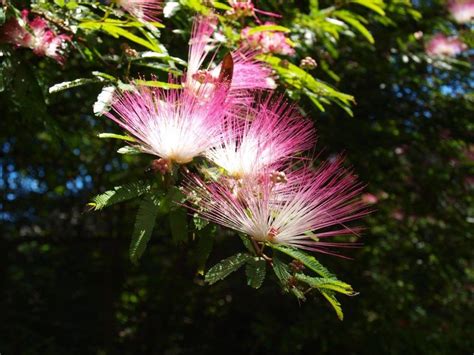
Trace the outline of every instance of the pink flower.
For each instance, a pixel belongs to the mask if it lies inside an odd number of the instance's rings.
[[[455,20],[459,23],[467,23],[471,21],[474,17],[474,0],[451,0],[448,4],[448,8],[451,14]]]
[[[6,22],[4,26],[0,29],[2,30],[1,37],[2,41],[16,45],[16,46],[30,48],[33,44],[33,37],[26,28],[29,22],[28,19],[28,11],[25,9],[22,13],[22,19],[13,18]]]
[[[276,97],[271,96],[265,99],[258,98],[252,107],[249,107],[243,116],[226,121],[222,126],[221,142],[206,153],[206,157],[217,165],[225,170],[228,175],[237,178],[257,176],[264,170],[279,168],[284,160],[289,158],[294,154],[311,148],[315,142],[316,138],[312,123],[308,120],[303,119],[299,114],[295,106],[289,105],[282,96]]]
[[[247,27],[242,30],[241,35],[243,43],[244,48],[251,48],[255,50],[261,51],[263,53],[270,53],[293,56],[295,52],[289,41],[286,37],[284,33],[280,31],[259,31],[252,34],[252,28]],[[266,26],[275,25],[274,23],[266,22],[265,24]]]
[[[333,254],[332,247],[350,247],[354,244],[332,242],[325,239],[335,236],[355,234],[357,229],[348,228],[345,224],[368,213],[363,203],[356,199],[362,189],[353,177],[341,167],[341,160],[331,163],[325,163],[317,171],[310,171],[304,168],[287,174],[284,182],[276,182],[270,174],[263,174],[260,179],[243,179],[235,183],[223,181],[206,185],[197,177],[188,178],[184,190],[192,209],[204,218],[247,235],[258,242],[283,244],[312,251]]]
[[[441,34],[437,34],[430,40],[426,46],[426,51],[428,55],[433,56],[446,56],[453,57],[459,54],[467,48],[466,44],[456,37],[447,37]]]
[[[139,19],[139,20],[153,22],[159,22],[158,17],[162,9],[162,5],[161,1],[155,0],[115,0],[117,4],[132,15]]]
[[[212,52],[211,44],[212,44],[211,36],[215,30],[216,24],[213,18],[199,16],[194,20],[192,35],[189,48],[188,68],[185,81],[186,88],[195,93],[199,92],[201,99],[206,99],[213,94],[215,86],[220,84],[226,81],[230,81],[229,98],[235,102],[241,101],[248,102],[249,90],[266,89],[273,89],[275,85],[269,68],[255,59],[255,53],[251,51],[238,50],[231,53],[231,57],[227,56],[224,61],[213,67],[212,60],[216,53],[211,54],[211,63],[207,64],[207,68],[204,70],[206,60]]]
[[[229,15],[234,15],[237,17],[244,17],[255,16],[255,9],[254,5],[251,0],[229,0],[229,5],[233,8],[226,13]]]
[[[375,195],[368,193],[364,193],[361,198],[364,203],[369,204],[376,204],[378,201],[377,195],[376,197]]]
[[[32,49],[35,54],[39,56],[46,56],[55,59],[59,64],[64,64],[65,60],[64,52],[67,42],[71,40],[71,37],[65,34],[57,35],[49,28],[47,23],[43,18],[37,17],[30,21],[28,20],[29,10],[23,10],[21,19],[14,18],[10,20],[3,26],[2,37],[4,41],[18,46]]]
[[[258,13],[269,16],[276,17],[282,17],[277,14],[256,9],[252,1],[253,0],[229,0],[229,5],[233,8],[225,13],[230,16],[234,16],[238,18],[243,17],[250,17],[250,16],[254,17],[257,22],[260,22],[256,15]]]
[[[70,36],[63,34],[57,35],[49,29],[45,20],[36,16],[30,23],[30,27],[33,33],[33,44],[32,48],[34,53],[40,56],[46,56],[55,59],[59,63],[63,65],[65,61],[64,50],[66,42],[71,40]]]
[[[219,130],[226,108],[225,100],[226,92],[224,88],[217,88],[211,100],[205,103],[200,102],[196,97],[185,90],[168,90],[145,87],[136,87],[135,91],[125,92],[118,96],[112,106],[112,112],[105,114],[137,139],[137,148],[146,153],[152,154],[164,159],[169,166],[173,163],[184,164],[189,162],[197,156],[202,154],[219,140]]]

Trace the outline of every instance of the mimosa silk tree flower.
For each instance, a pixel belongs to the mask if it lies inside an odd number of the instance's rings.
[[[192,34],[189,45],[188,67],[185,82],[185,87],[189,90],[195,93],[199,93],[202,100],[206,100],[211,96],[216,86],[226,80],[230,80],[229,100],[236,102],[240,101],[249,102],[248,98],[250,94],[249,90],[264,89],[275,89],[275,83],[272,77],[271,70],[264,64],[255,59],[255,53],[251,51],[238,50],[225,57],[223,61],[217,65],[213,66],[212,60],[214,59],[215,53],[211,55],[212,51],[212,43],[211,36],[215,31],[216,21],[213,17],[197,16],[194,20]],[[211,61],[205,65],[206,59]]]
[[[295,54],[295,51],[283,32],[274,30],[261,31],[253,33],[251,27],[246,27],[241,32],[241,36],[244,48],[250,48],[265,53],[271,53],[291,56]],[[276,25],[273,23],[267,22],[263,25],[270,26]]]
[[[448,8],[451,14],[455,20],[459,23],[468,23],[474,19],[474,0],[453,0],[448,2]]]
[[[454,57],[460,53],[467,48],[466,44],[456,37],[447,37],[441,34],[438,34],[431,39],[426,46],[426,53],[431,56],[443,56]]]
[[[238,18],[243,17],[248,17],[252,16],[259,23],[261,22],[256,15],[256,13],[269,16],[276,17],[281,17],[279,14],[263,11],[256,8],[255,7],[252,0],[229,0],[228,2],[231,7],[232,8],[225,13],[229,16]]]
[[[264,170],[278,170],[284,160],[291,158],[294,154],[311,148],[316,140],[315,132],[311,121],[302,118],[295,106],[287,103],[283,97],[268,96],[267,98],[258,97],[255,103],[239,116],[224,122],[222,126],[221,140],[219,144],[211,148],[206,154],[207,158],[225,170],[227,174],[235,178],[241,178],[259,175]]]
[[[125,10],[138,19],[143,21],[156,22],[160,21],[158,17],[162,10],[162,2],[157,0],[115,0],[116,3]]]
[[[227,108],[225,101],[228,89],[223,86],[217,88],[211,100],[202,102],[185,90],[168,90],[146,87],[137,87],[135,91],[127,91],[116,97],[111,109],[107,116],[118,124],[137,140],[137,148],[144,152],[158,156],[170,164],[175,163],[182,164],[189,163],[195,157],[207,150],[219,140],[219,128]]]
[[[341,167],[341,159],[335,162],[323,164],[317,171],[310,171],[306,168],[288,173],[283,181],[275,179],[273,174],[262,174],[259,179],[225,180],[210,184],[206,184],[196,176],[189,177],[184,188],[191,208],[205,219],[246,234],[256,242],[263,242],[283,244],[306,250],[338,255],[331,249],[339,247],[353,247],[354,243],[341,243],[328,240],[332,236],[356,234],[358,230],[346,227],[346,223],[359,218],[368,213],[365,206],[358,197],[362,189],[354,177]]]
[[[30,48],[37,56],[46,56],[52,58],[62,65],[65,63],[65,51],[66,43],[72,38],[66,34],[57,35],[49,28],[47,23],[43,18],[37,17],[30,21],[28,18],[29,14],[28,10],[23,10],[21,19],[11,18],[1,29],[0,39],[5,42],[13,44],[19,47],[23,47]]]

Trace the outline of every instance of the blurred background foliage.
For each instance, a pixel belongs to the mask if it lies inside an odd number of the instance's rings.
[[[472,48],[471,25],[456,25],[449,16],[444,2],[396,0],[378,1],[323,1],[271,0],[255,2],[258,8],[284,15],[274,22],[286,27],[297,52],[294,57],[266,57],[279,75],[281,88],[300,105],[303,112],[314,119],[320,137],[315,151],[323,158],[344,152],[375,202],[375,212],[365,219],[364,247],[351,254],[353,261],[323,255],[317,257],[361,293],[356,297],[342,299],[346,317],[341,323],[319,296],[302,303],[283,294],[275,283],[267,282],[257,291],[247,287],[243,273],[237,273],[214,286],[205,286],[197,271],[196,242],[180,243],[172,240],[167,222],[158,220],[149,247],[138,266],[128,261],[128,249],[137,203],[119,204],[100,212],[89,212],[85,206],[93,195],[120,184],[142,178],[151,158],[115,153],[122,143],[97,139],[98,132],[120,132],[106,119],[93,116],[92,107],[107,81],[126,81],[153,73],[166,82],[167,71],[184,69],[179,59],[186,59],[192,13],[208,11],[210,2],[187,0],[175,3],[175,14],[162,20],[163,28],[144,45],[126,36],[111,36],[111,31],[79,19],[65,25],[78,27],[66,66],[62,67],[50,59],[39,58],[27,50],[1,45],[0,91],[0,261],[0,353],[7,354],[206,354],[222,351],[249,354],[402,354],[461,354],[472,353],[474,277],[472,251],[474,214],[473,199],[473,77],[471,68],[472,50],[455,59],[426,57],[424,39],[438,32],[457,34]],[[61,16],[88,2],[72,1],[36,1],[32,8],[60,24]],[[209,265],[240,249],[239,240],[224,235],[217,238]],[[88,84],[50,94],[49,89],[54,84],[79,78],[89,78]],[[221,20],[230,47],[236,45],[232,35],[243,26],[225,15]],[[130,49],[165,53],[155,61],[126,56]],[[300,60],[310,55],[318,64],[309,76],[298,71]],[[31,5],[26,1],[13,2],[18,9]],[[144,33],[139,26],[130,32],[144,37]],[[330,85],[330,91],[321,90],[321,85]]]

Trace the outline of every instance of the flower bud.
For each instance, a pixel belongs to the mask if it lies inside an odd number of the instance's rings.
[[[303,69],[309,69],[309,70],[313,69],[317,67],[317,63],[316,60],[311,57],[308,56],[303,59],[302,59],[300,63],[300,67]]]

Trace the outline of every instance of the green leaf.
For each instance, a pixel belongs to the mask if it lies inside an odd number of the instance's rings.
[[[67,81],[60,83],[56,84],[49,88],[49,92],[50,94],[65,90],[76,87],[88,84],[94,83],[98,83],[103,82],[103,79],[97,78],[80,78],[72,81]]]
[[[101,133],[97,135],[99,136],[97,137],[104,139],[116,139],[128,141],[133,142],[137,141],[135,139],[135,138],[125,135],[121,135],[112,133]]]
[[[184,66],[187,66],[187,62],[180,58],[168,55],[169,54],[162,53],[158,53],[151,51],[145,51],[143,52],[139,52],[137,57],[131,58],[132,62],[133,61],[148,59],[160,59],[164,61],[172,61]]]
[[[326,298],[334,309],[339,319],[342,321],[344,317],[341,305],[334,295],[334,293],[330,291],[324,291],[320,290],[321,294]]]
[[[239,233],[239,235],[244,245],[248,251],[254,254],[255,254],[255,250],[252,244],[252,242],[248,236]]]
[[[295,295],[298,300],[305,301],[306,299],[306,297],[303,291],[302,291],[296,287],[292,287],[294,288],[291,288],[291,294],[292,292],[294,296]]]
[[[358,4],[367,8],[368,8],[382,16],[385,16],[385,13],[383,9],[384,3],[382,0],[352,0],[349,2],[353,3]]]
[[[70,0],[72,1],[68,1],[66,5],[67,9],[72,10],[78,7],[78,3],[76,1]]]
[[[172,186],[168,191],[162,202],[161,212],[162,211],[164,213],[168,213],[169,211],[173,211],[181,208],[181,204],[185,201],[185,196],[182,191],[178,187],[174,186]]]
[[[234,272],[244,265],[248,260],[252,258],[251,254],[245,253],[239,253],[221,261],[209,269],[205,276],[205,281],[211,285],[225,278],[233,272]]]
[[[113,82],[117,82],[119,80],[113,76],[109,74],[98,71],[93,71],[92,74],[97,77],[99,78]]]
[[[309,73],[295,65],[283,59],[269,55],[259,55],[258,59],[267,63],[276,71],[282,81],[286,83],[291,87],[307,95],[315,104],[319,109],[323,109],[321,102],[329,100],[340,106],[350,113],[350,104],[355,101],[353,96],[340,92],[322,81],[315,78]]]
[[[212,4],[214,7],[214,8],[227,11],[230,10],[232,10],[232,7],[227,5],[227,4],[222,3],[217,1],[213,1]]]
[[[332,279],[336,279],[336,277],[330,272],[312,256],[305,253],[299,250],[289,247],[281,245],[269,243],[268,246],[285,254],[290,256],[295,259],[299,260],[302,263],[307,267],[315,272],[321,276],[325,278]]]
[[[211,11],[211,9],[206,6],[202,4],[200,0],[180,0],[181,5],[189,8],[199,13],[204,15],[208,15]]]
[[[94,210],[100,210],[111,205],[125,201],[139,196],[150,191],[151,187],[149,184],[142,181],[135,182],[116,187],[112,190],[107,191],[94,197],[89,205],[93,207]]]
[[[140,22],[134,22],[117,20],[108,18],[102,21],[86,21],[81,23],[79,27],[83,29],[96,30],[101,30],[116,38],[121,37],[119,36],[126,38],[155,52],[160,53],[164,51],[159,46],[147,39],[144,39],[126,30],[124,27],[144,27]],[[164,27],[160,23],[159,26]]]
[[[339,11],[334,12],[334,15],[350,25],[358,31],[372,44],[375,42],[373,37],[369,30],[364,26],[360,20],[363,18],[357,19],[351,12],[343,10],[341,10]]]
[[[286,27],[277,25],[260,25],[262,26],[258,26],[251,28],[248,32],[248,34],[251,35],[259,32],[270,31],[284,32],[287,33],[291,31],[291,30]]]
[[[160,202],[160,198],[157,196],[149,193],[144,196],[140,203],[136,218],[131,242],[129,252],[130,260],[136,264],[145,251],[148,242],[151,237],[156,218],[159,212]]]
[[[276,255],[273,256],[272,264],[273,270],[275,274],[279,280],[284,290],[288,292],[289,290],[289,282],[292,276],[289,268],[282,260],[281,262],[280,258]]]
[[[179,208],[169,213],[169,220],[170,226],[173,242],[178,243],[187,241],[188,237],[188,233],[187,214],[183,208]]]
[[[351,285],[341,281],[329,278],[320,278],[312,277],[302,274],[297,273],[295,276],[296,279],[307,284],[312,288],[315,288],[319,290],[328,290],[333,291],[347,295],[352,296],[356,295]]]
[[[153,43],[149,41],[145,40],[138,36],[122,28],[117,27],[113,26],[115,27],[109,27],[108,29],[109,33],[113,33],[117,34],[145,47],[159,53],[162,52],[161,48]]]
[[[161,88],[170,89],[178,89],[182,88],[182,85],[180,84],[176,84],[159,81],[154,81],[138,80],[133,81],[138,85]]]
[[[263,258],[257,257],[253,257],[247,261],[245,272],[247,277],[247,284],[251,287],[256,289],[260,288],[265,278],[266,272],[266,262]]]

